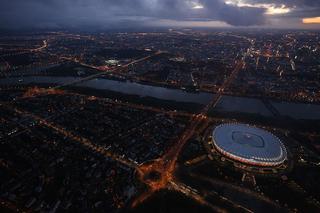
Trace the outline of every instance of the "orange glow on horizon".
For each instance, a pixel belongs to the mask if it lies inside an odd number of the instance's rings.
[[[303,18],[303,20],[302,20],[304,24],[320,24],[320,17],[313,17],[311,18]]]

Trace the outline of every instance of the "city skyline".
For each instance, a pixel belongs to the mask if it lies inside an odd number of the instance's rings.
[[[135,30],[84,32],[68,30],[24,30],[0,33],[0,208],[1,212],[165,212],[319,212],[320,208],[320,144],[320,65],[320,31],[296,30],[165,29],[139,32]]]
[[[154,213],[199,212],[203,213],[222,212],[264,213],[275,212],[320,212],[320,0],[2,0],[0,12],[0,212],[67,212]]]

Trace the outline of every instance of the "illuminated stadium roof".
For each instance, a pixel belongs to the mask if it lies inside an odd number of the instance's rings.
[[[259,128],[258,128],[243,124],[223,124],[215,128],[212,135],[214,147],[221,153],[227,157],[241,162],[253,165],[260,166],[275,166],[283,163],[287,158],[287,154],[285,146],[282,143],[279,138],[268,132]]]

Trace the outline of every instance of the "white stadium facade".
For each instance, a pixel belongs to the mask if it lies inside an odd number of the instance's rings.
[[[284,163],[287,159],[287,151],[285,147],[279,138],[269,132],[262,129],[251,126],[244,124],[225,124],[217,126],[213,131],[212,134],[212,143],[215,149],[221,154],[227,158],[233,160],[246,164],[254,166],[268,167],[272,167],[280,165]]]

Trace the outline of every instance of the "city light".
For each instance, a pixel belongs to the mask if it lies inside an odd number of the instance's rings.
[[[108,1],[108,8],[103,1],[71,0],[64,2],[41,4],[36,0],[22,1],[5,1],[0,9],[6,27],[0,26],[0,207],[3,212],[183,212],[320,212],[320,170],[320,65],[320,32],[314,29],[320,26],[320,17],[309,17],[301,11],[311,11],[310,3],[295,1],[240,0],[146,0]],[[282,29],[297,25],[302,30]],[[79,20],[83,22],[80,30],[76,27]],[[14,15],[27,20],[22,23]],[[32,17],[25,11],[32,8]],[[37,7],[43,11],[37,16]],[[94,13],[94,20],[88,17]]]

